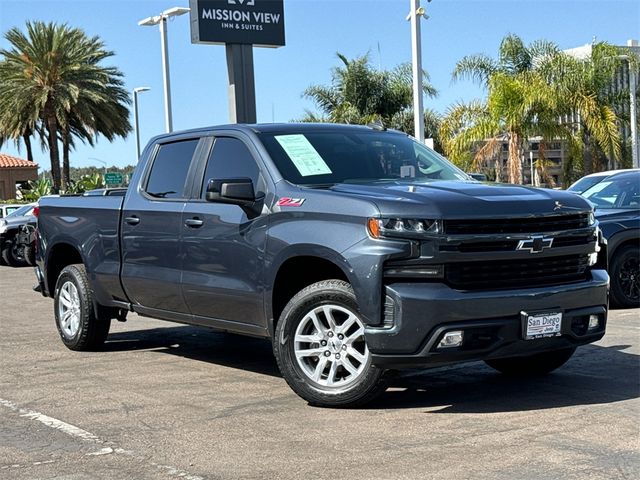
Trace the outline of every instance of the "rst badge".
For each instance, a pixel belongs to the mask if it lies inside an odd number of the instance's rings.
[[[276,205],[282,207],[301,207],[305,200],[305,198],[295,198],[283,197],[278,200],[278,201]]]

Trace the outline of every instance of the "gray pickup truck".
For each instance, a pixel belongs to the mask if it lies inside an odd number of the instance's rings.
[[[365,403],[385,388],[385,370],[421,366],[428,367],[482,360],[503,373],[521,375],[544,374],[564,365],[578,346],[596,341],[604,336],[608,307],[608,284],[605,247],[590,205],[577,195],[550,190],[476,182],[436,153],[402,133],[371,127],[302,124],[221,126],[157,136],[146,147],[125,196],[46,197],[41,200],[38,223],[38,290],[54,299],[55,322],[64,345],[73,350],[96,349],[106,340],[112,319],[124,320],[129,313],[271,339],[280,372],[294,391],[314,406],[351,406]]]

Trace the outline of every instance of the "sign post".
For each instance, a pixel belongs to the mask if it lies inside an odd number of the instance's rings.
[[[264,47],[279,47],[285,45],[284,15],[284,0],[190,0],[191,14],[191,31],[192,43],[225,45],[229,82],[228,86],[230,121],[234,123],[256,123],[256,109],[253,58],[253,46]]]

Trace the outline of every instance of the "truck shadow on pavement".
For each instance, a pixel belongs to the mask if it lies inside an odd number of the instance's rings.
[[[624,352],[631,346],[619,345],[604,347],[597,344],[580,347],[566,365],[550,375],[534,378],[513,378],[498,373],[481,362],[477,362],[435,369],[411,370],[388,372],[388,390],[364,409],[380,409],[427,408],[426,413],[492,413],[536,410],[581,405],[591,405],[613,403],[640,397],[640,355]],[[163,353],[270,376],[280,377],[269,340],[216,332],[203,328],[186,326],[111,333],[104,347],[104,351],[126,351],[145,350],[151,353]]]

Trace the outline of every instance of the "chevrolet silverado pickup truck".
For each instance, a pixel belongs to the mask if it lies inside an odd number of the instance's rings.
[[[606,248],[589,202],[576,195],[559,191],[477,182],[430,149],[403,133],[372,127],[323,124],[223,125],[157,136],[146,146],[125,196],[46,197],[41,200],[38,221],[37,288],[43,295],[53,297],[55,321],[62,341],[71,350],[96,349],[107,339],[111,319],[125,320],[128,311],[149,317],[271,339],[280,373],[295,392],[314,406],[351,406],[366,403],[385,388],[385,371],[411,367],[430,367],[482,360],[501,372],[514,375],[545,374],[563,365],[579,346],[601,339],[606,329],[609,278],[606,272]]]

